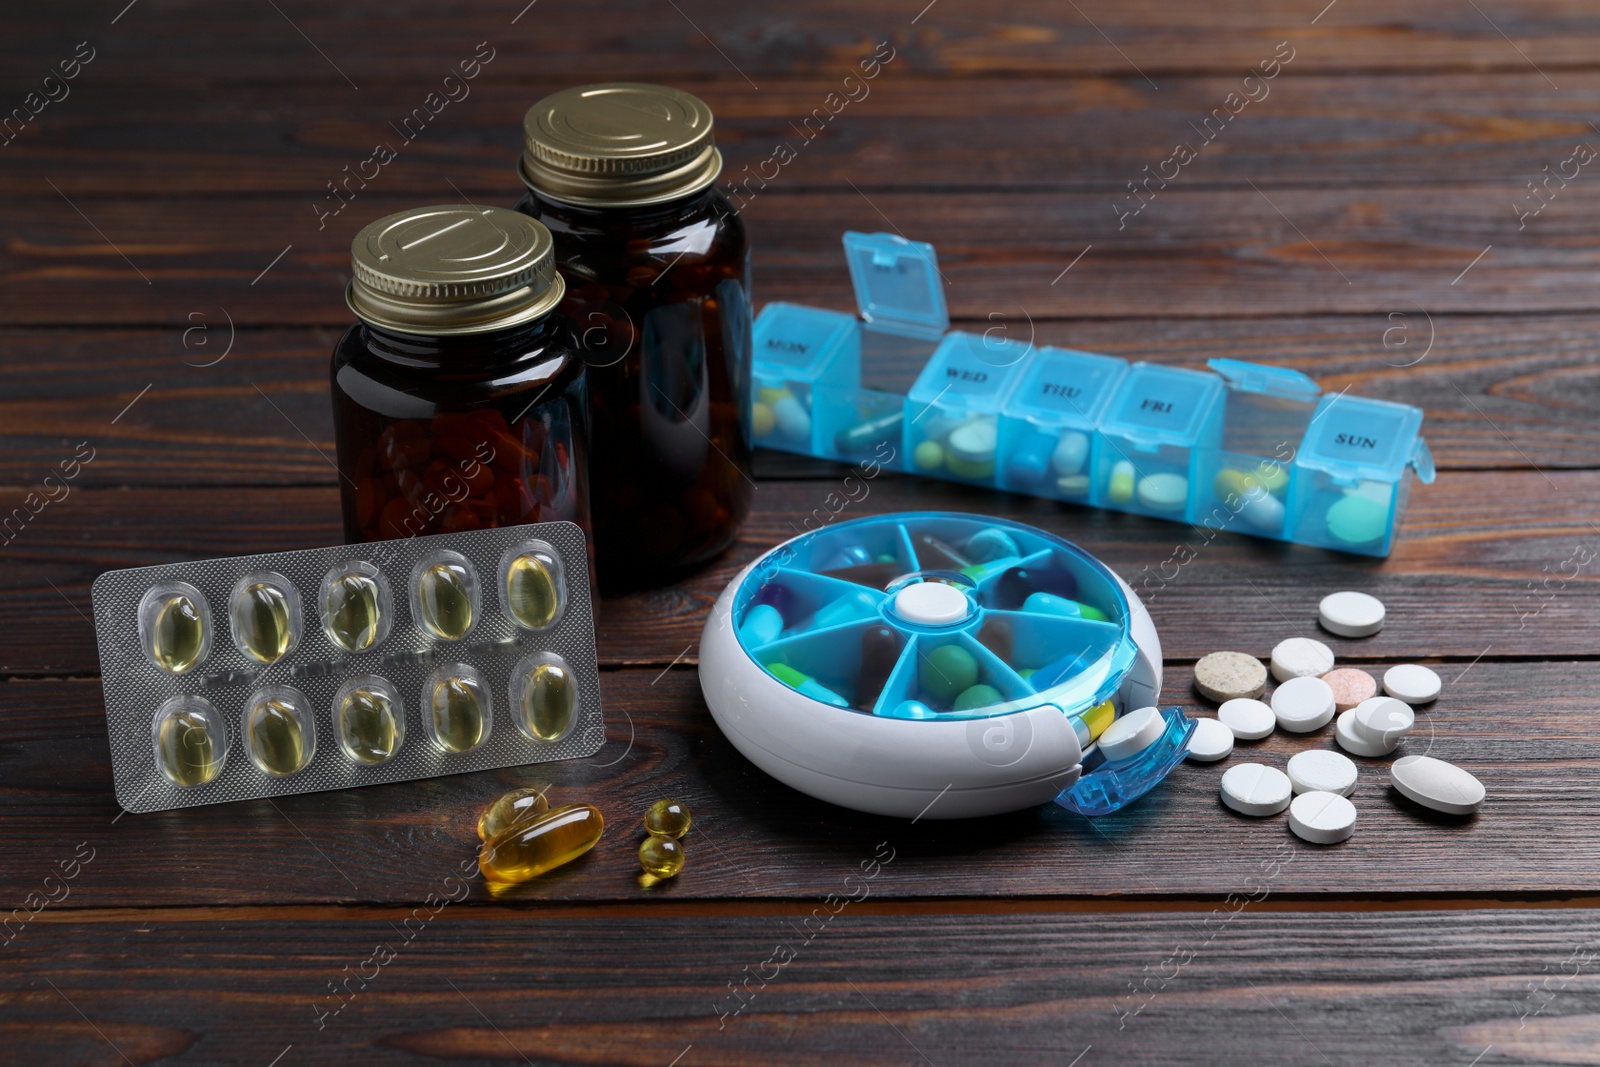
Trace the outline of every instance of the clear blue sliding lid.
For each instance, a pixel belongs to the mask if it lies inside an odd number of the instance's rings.
[[[941,337],[950,326],[936,254],[931,244],[910,241],[892,234],[866,234],[848,231],[842,239],[860,314],[868,325],[891,332],[932,339]]]

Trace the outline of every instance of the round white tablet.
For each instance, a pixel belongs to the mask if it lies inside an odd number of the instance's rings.
[[[1346,796],[1354,789],[1357,779],[1357,766],[1345,756],[1330,750],[1308,750],[1296,754],[1288,760],[1287,771],[1295,794],[1321,791]]]
[[[1098,738],[1098,745],[1107,761],[1116,762],[1129,759],[1144,751],[1160,739],[1166,728],[1166,721],[1155,707],[1144,707],[1128,713],[1113,721]]]
[[[1298,677],[1284,682],[1272,693],[1271,704],[1279,728],[1296,733],[1308,733],[1321,728],[1333,719],[1336,709],[1334,693],[1327,683],[1316,677]]]
[[[1356,824],[1358,814],[1353,804],[1343,796],[1333,792],[1309,791],[1295,797],[1290,807],[1289,824],[1293,833],[1310,843],[1319,844],[1333,844],[1351,837]]]
[[[1485,787],[1472,774],[1450,763],[1430,757],[1417,755],[1402,757],[1391,765],[1391,779],[1395,789],[1420,805],[1445,813],[1463,815],[1474,813],[1486,797]]]
[[[1214,762],[1225,758],[1232,752],[1234,745],[1234,735],[1231,729],[1217,719],[1199,717],[1196,721],[1196,727],[1189,740],[1186,753],[1188,759],[1198,762]]]
[[[997,443],[997,424],[987,419],[979,418],[960,425],[951,432],[948,439],[949,448],[956,457],[967,463],[979,464],[993,462]]]
[[[1140,503],[1150,509],[1160,511],[1180,511],[1188,499],[1188,479],[1179,473],[1159,472],[1144,477],[1138,482],[1137,493]]]
[[[1384,673],[1383,688],[1389,695],[1412,705],[1429,703],[1437,698],[1442,688],[1442,683],[1437,673],[1426,667],[1414,664],[1394,666]]]
[[[1322,599],[1319,606],[1319,623],[1328,631],[1340,636],[1354,638],[1370,636],[1380,631],[1384,625],[1386,612],[1382,602],[1368,594],[1351,591],[1331,593]]]
[[[1363,702],[1354,709],[1355,716],[1351,729],[1371,743],[1391,747],[1412,730],[1415,724],[1415,714],[1409,705],[1392,697],[1376,697]]]
[[[1233,766],[1224,773],[1221,780],[1221,798],[1226,807],[1247,816],[1264,817],[1279,813],[1289,806],[1292,796],[1292,786],[1287,776],[1280,770],[1258,763],[1244,763]]]
[[[1334,668],[1334,655],[1327,645],[1313,639],[1295,637],[1279,642],[1273,650],[1271,657],[1271,672],[1278,681],[1282,682],[1301,677],[1319,677]]]
[[[1349,710],[1340,714],[1336,724],[1335,737],[1339,747],[1354,755],[1370,758],[1385,756],[1393,752],[1397,746],[1398,742],[1386,744],[1372,742],[1355,731],[1355,718],[1359,709]]]
[[[1244,740],[1259,740],[1270,736],[1276,727],[1276,717],[1271,707],[1260,700],[1242,698],[1225,701],[1218,709],[1217,719],[1230,728],[1236,738]]]
[[[907,622],[929,626],[944,626],[965,620],[972,612],[972,607],[965,594],[953,585],[936,581],[926,581],[907,585],[896,593],[893,606],[894,614]]]

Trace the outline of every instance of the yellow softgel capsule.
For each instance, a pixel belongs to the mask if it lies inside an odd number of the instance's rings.
[[[369,575],[358,572],[350,572],[333,579],[328,585],[325,602],[328,632],[333,641],[347,651],[358,652],[373,647],[380,631],[380,593],[378,583]]]
[[[1116,504],[1126,504],[1133,499],[1135,484],[1135,469],[1132,463],[1125,459],[1114,464],[1111,471],[1107,491],[1109,500]]]
[[[254,582],[242,588],[235,603],[234,624],[241,646],[246,653],[261,663],[273,663],[289,651],[293,636],[288,598],[283,590],[268,582]]]
[[[571,725],[576,704],[576,687],[569,670],[557,664],[540,663],[529,672],[523,684],[521,703],[523,720],[531,734],[543,741],[556,741],[565,735]]]
[[[502,883],[522,883],[569,862],[590,850],[603,834],[604,822],[601,813],[592,805],[576,804],[551,809],[527,822],[517,824],[486,841],[480,848],[479,868],[488,881]]]
[[[1082,719],[1090,737],[1091,742],[1099,737],[1115,718],[1115,707],[1112,701],[1108,700],[1083,713]]]
[[[264,773],[279,777],[294,774],[305,766],[310,756],[301,720],[291,705],[280,698],[267,698],[257,702],[250,710],[247,726],[251,759]]]
[[[685,858],[685,851],[679,842],[673,838],[650,835],[640,846],[638,854],[641,867],[645,873],[656,879],[667,879],[676,876],[682,869]]]
[[[211,733],[205,714],[197,708],[177,708],[163,718],[157,730],[157,747],[162,772],[178,786],[192,787],[204,784],[216,778],[223,765],[222,754]]]
[[[418,603],[422,625],[438,637],[448,640],[459,640],[470,630],[474,619],[474,607],[469,582],[464,568],[457,564],[440,562],[426,566],[418,580]]]
[[[341,745],[347,754],[358,762],[371,765],[387,761],[398,750],[401,740],[401,731],[396,718],[392,701],[380,690],[368,688],[357,688],[346,695],[340,704],[338,715]]]
[[[530,629],[544,629],[555,621],[560,604],[557,580],[544,560],[531,553],[518,556],[509,566],[506,579],[507,607],[517,622]]]
[[[457,676],[440,679],[432,688],[430,707],[436,742],[446,751],[458,753],[469,751],[477,746],[483,738],[485,718],[481,691],[475,680]]]
[[[154,622],[151,643],[151,654],[158,666],[174,674],[186,672],[199,660],[205,644],[204,615],[189,595],[177,594],[166,599],[157,612]]]
[[[480,840],[486,841],[501,834],[507,829],[543,814],[550,808],[544,790],[535,788],[524,788],[505,793],[484,810],[478,822],[477,830]]]
[[[645,829],[650,835],[676,839],[681,838],[690,830],[691,816],[688,806],[670,798],[664,798],[653,803],[644,816]]]

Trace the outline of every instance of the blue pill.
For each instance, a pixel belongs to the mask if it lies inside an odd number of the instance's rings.
[[[937,718],[937,714],[924,703],[916,700],[905,700],[892,709],[879,713],[886,717],[916,720]]]
[[[783,629],[784,620],[778,609],[769,604],[757,604],[748,611],[739,632],[740,639],[748,646],[760,646],[775,640]]]
[[[812,620],[812,628],[820,629],[877,615],[878,599],[864,588],[836,599],[817,611]]]
[[[1082,605],[1071,599],[1044,592],[1035,592],[1027,597],[1022,606],[1022,610],[1027,612],[1073,618],[1083,617]]]
[[[1007,462],[1007,476],[1009,481],[1019,487],[1032,487],[1040,485],[1044,480],[1049,469],[1054,441],[1033,434],[1011,454]]]

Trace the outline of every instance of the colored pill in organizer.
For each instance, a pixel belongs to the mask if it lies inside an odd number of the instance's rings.
[[[902,435],[903,411],[897,410],[889,414],[878,417],[838,431],[835,435],[834,444],[837,451],[846,454],[863,455],[873,452],[882,443],[899,443]]]
[[[1386,693],[1411,705],[1426,704],[1436,699],[1442,688],[1442,681],[1437,673],[1426,667],[1415,664],[1403,664],[1391,668],[1384,673],[1383,686]]]
[[[924,440],[917,445],[913,452],[913,464],[917,470],[926,473],[935,471],[944,465],[945,457],[945,450],[938,442],[930,440]]]
[[[1171,472],[1157,472],[1139,479],[1137,486],[1137,496],[1140,504],[1150,510],[1162,512],[1174,512],[1182,510],[1188,498],[1188,479],[1182,475]]]
[[[641,870],[653,880],[663,880],[672,878],[679,874],[685,862],[685,850],[679,841],[673,838],[650,835],[640,844],[638,854]]]
[[[298,593],[283,575],[270,573],[246,576],[237,583],[231,596],[231,621],[235,644],[245,655],[261,664],[272,664],[290,651],[298,640],[300,619]]]
[[[1075,577],[1066,570],[1017,566],[1004,571],[993,585],[991,606],[1003,610],[1019,610],[1030,595],[1036,592],[1046,592],[1070,600],[1076,599],[1079,591]]]
[[[170,699],[159,709],[153,724],[152,737],[156,762],[162,773],[177,786],[192,788],[213,781],[220,773],[227,755],[227,731],[216,708],[202,696],[178,696]]]
[[[768,664],[767,669],[773,676],[786,685],[806,696],[842,708],[849,708],[849,703],[842,696],[789,665],[781,663]]]
[[[561,565],[554,548],[539,542],[532,542],[511,550],[509,562],[502,562],[504,603],[513,621],[522,628],[535,631],[547,629],[558,620],[563,606]]]
[[[1278,769],[1259,763],[1242,763],[1231,767],[1223,774],[1220,785],[1221,798],[1225,806],[1241,814],[1253,817],[1267,817],[1281,812],[1290,805],[1293,795],[1292,784],[1288,776]]]
[[[883,717],[912,720],[926,720],[939,718],[938,713],[919,700],[910,699],[901,702],[892,709],[886,709],[880,713]]]
[[[565,737],[573,725],[578,705],[577,687],[572,671],[565,661],[556,653],[542,652],[527,656],[517,666],[510,683],[512,699],[523,732],[531,738],[542,742],[555,743]]]
[[[1289,827],[1294,834],[1309,843],[1325,845],[1334,844],[1347,839],[1353,834],[1357,821],[1357,811],[1353,804],[1344,796],[1334,792],[1322,791],[1307,791],[1295,797],[1289,807]]]
[[[1080,747],[1086,747],[1098,739],[1115,719],[1115,705],[1113,701],[1107,700],[1083,713],[1081,717],[1082,729],[1079,733]]]
[[[1089,452],[1090,440],[1087,434],[1076,430],[1064,430],[1060,436],[1051,454],[1050,461],[1053,472],[1060,478],[1079,476],[1084,468]]]
[[[1104,757],[1109,763],[1121,763],[1132,759],[1145,751],[1160,740],[1166,729],[1166,721],[1156,707],[1146,707],[1131,711],[1112,722],[1100,735],[1097,742]]]
[[[1284,505],[1263,482],[1256,472],[1247,472],[1232,468],[1224,468],[1213,478],[1213,492],[1223,505],[1255,529],[1264,532],[1275,532],[1281,529],[1286,514]]]
[[[954,476],[970,479],[981,479],[993,476],[998,436],[997,422],[991,418],[980,418],[963,423],[951,431],[947,439],[946,467]]]
[[[209,626],[205,600],[198,590],[186,583],[172,581],[153,588],[142,597],[138,613],[139,628],[147,656],[159,668],[173,674],[183,674],[204,659],[209,649]]]
[[[1218,761],[1227,757],[1233,751],[1235,739],[1232,730],[1218,719],[1198,718],[1186,747],[1186,758],[1192,761],[1206,763]]]
[[[770,407],[778,434],[791,442],[803,442],[809,439],[811,430],[811,416],[802,402],[790,392],[784,390],[771,403]]]
[[[452,641],[465,637],[476,623],[478,611],[478,584],[471,563],[458,553],[444,550],[418,563],[412,578],[412,604],[415,617],[420,626],[437,638]]]
[[[979,668],[976,658],[965,648],[957,644],[946,644],[922,654],[918,664],[918,680],[922,692],[940,704],[952,704],[962,692],[979,683]]]
[[[1330,593],[1319,602],[1319,623],[1323,628],[1336,635],[1351,638],[1358,638],[1370,636],[1380,631],[1385,623],[1386,609],[1380,600],[1367,594],[1353,591]]]
[[[1296,733],[1308,733],[1320,729],[1333,719],[1336,709],[1333,691],[1322,679],[1315,677],[1299,677],[1280,684],[1271,696],[1271,704],[1279,728]]]
[[[963,690],[953,701],[953,710],[958,711],[968,711],[1003,703],[1004,696],[992,686],[981,683]]]
[[[247,704],[242,732],[250,759],[262,772],[275,777],[287,777],[300,771],[310,762],[316,747],[315,729],[304,695],[289,687],[274,686],[257,691]]]
[[[855,689],[856,698],[854,706],[859,710],[869,712],[873,709],[899,658],[903,647],[903,640],[896,630],[886,625],[873,625],[864,630],[860,640],[861,662]]]
[[[780,612],[770,604],[756,604],[747,611],[745,619],[739,630],[740,639],[750,648],[766,644],[776,639],[784,628],[784,619]]]
[[[1319,677],[1333,669],[1335,660],[1332,650],[1322,642],[1307,638],[1295,637],[1282,640],[1274,647],[1271,657],[1271,672],[1274,678],[1280,682],[1303,677]]]
[[[1391,765],[1391,782],[1396,790],[1418,804],[1447,814],[1464,815],[1475,813],[1486,797],[1486,790],[1480,781],[1469,772],[1448,762],[1431,757],[1418,755],[1401,757]]]
[[[477,747],[489,734],[491,706],[489,695],[478,671],[466,664],[453,664],[436,670],[424,686],[424,706],[431,740],[442,752],[455,754],[469,752]]]
[[[989,528],[980,531],[969,539],[964,546],[966,556],[975,563],[987,563],[1010,558],[1020,558],[1021,551],[1015,539],[1009,534],[997,528]]]
[[[768,404],[757,401],[752,406],[752,430],[755,437],[764,438],[771,435],[776,426],[776,417],[772,408]]]
[[[323,580],[321,597],[323,628],[328,637],[337,647],[349,652],[361,652],[373,647],[381,641],[387,632],[390,607],[387,583],[376,566],[369,563],[354,563],[343,569],[335,569]]]
[[[1194,683],[1197,690],[1208,699],[1221,703],[1236,699],[1258,697],[1264,692],[1267,681],[1267,668],[1257,658],[1241,652],[1225,651],[1207,654],[1197,662],[1194,669]]]
[[[1337,668],[1321,676],[1334,693],[1336,710],[1340,712],[1352,709],[1363,702],[1377,695],[1378,683],[1368,672],[1355,668]]]
[[[1020,609],[1026,612],[1072,618],[1082,618],[1097,621],[1108,621],[1105,613],[1090,605],[1049,593],[1039,592],[1028,596]]]
[[[393,757],[404,741],[404,715],[400,697],[387,680],[375,675],[347,681],[335,696],[334,709],[337,736],[342,750],[354,762],[365,765],[376,765]]]
[[[1136,472],[1132,462],[1122,459],[1114,464],[1110,473],[1107,490],[1108,501],[1116,505],[1125,505],[1133,500],[1135,488]]]
[[[504,793],[484,810],[478,821],[477,832],[480,840],[485,841],[497,836],[513,826],[528,821],[546,812],[549,808],[546,790],[541,788],[526,787]]]
[[[1289,759],[1286,770],[1296,794],[1317,791],[1329,792],[1348,797],[1357,783],[1358,770],[1355,764],[1346,757],[1332,750],[1316,749],[1299,752]]]
[[[1012,487],[1034,490],[1043,482],[1049,469],[1052,444],[1051,440],[1035,433],[1026,436],[1020,444],[1013,446],[1007,461],[1006,472],[1008,481]]]
[[[679,839],[685,836],[691,825],[691,813],[687,805],[670,798],[664,798],[653,803],[644,815],[644,825],[647,833],[656,836]]]
[[[485,841],[479,851],[479,868],[486,880],[503,884],[523,883],[578,858],[593,848],[603,834],[604,820],[598,809],[588,804],[572,804],[551,809],[527,821],[518,823]]]
[[[1218,719],[1229,727],[1239,740],[1261,740],[1271,735],[1276,727],[1276,716],[1271,707],[1258,699],[1239,698],[1225,701],[1218,709]]]
[[[864,588],[843,595],[826,604],[816,612],[810,623],[810,629],[820,629],[875,616],[878,610],[878,599]]]
[[[1326,514],[1326,524],[1329,535],[1336,541],[1355,547],[1364,547],[1382,539],[1388,531],[1389,509],[1387,497],[1381,501],[1366,493],[1355,491],[1346,494],[1331,505]]]

